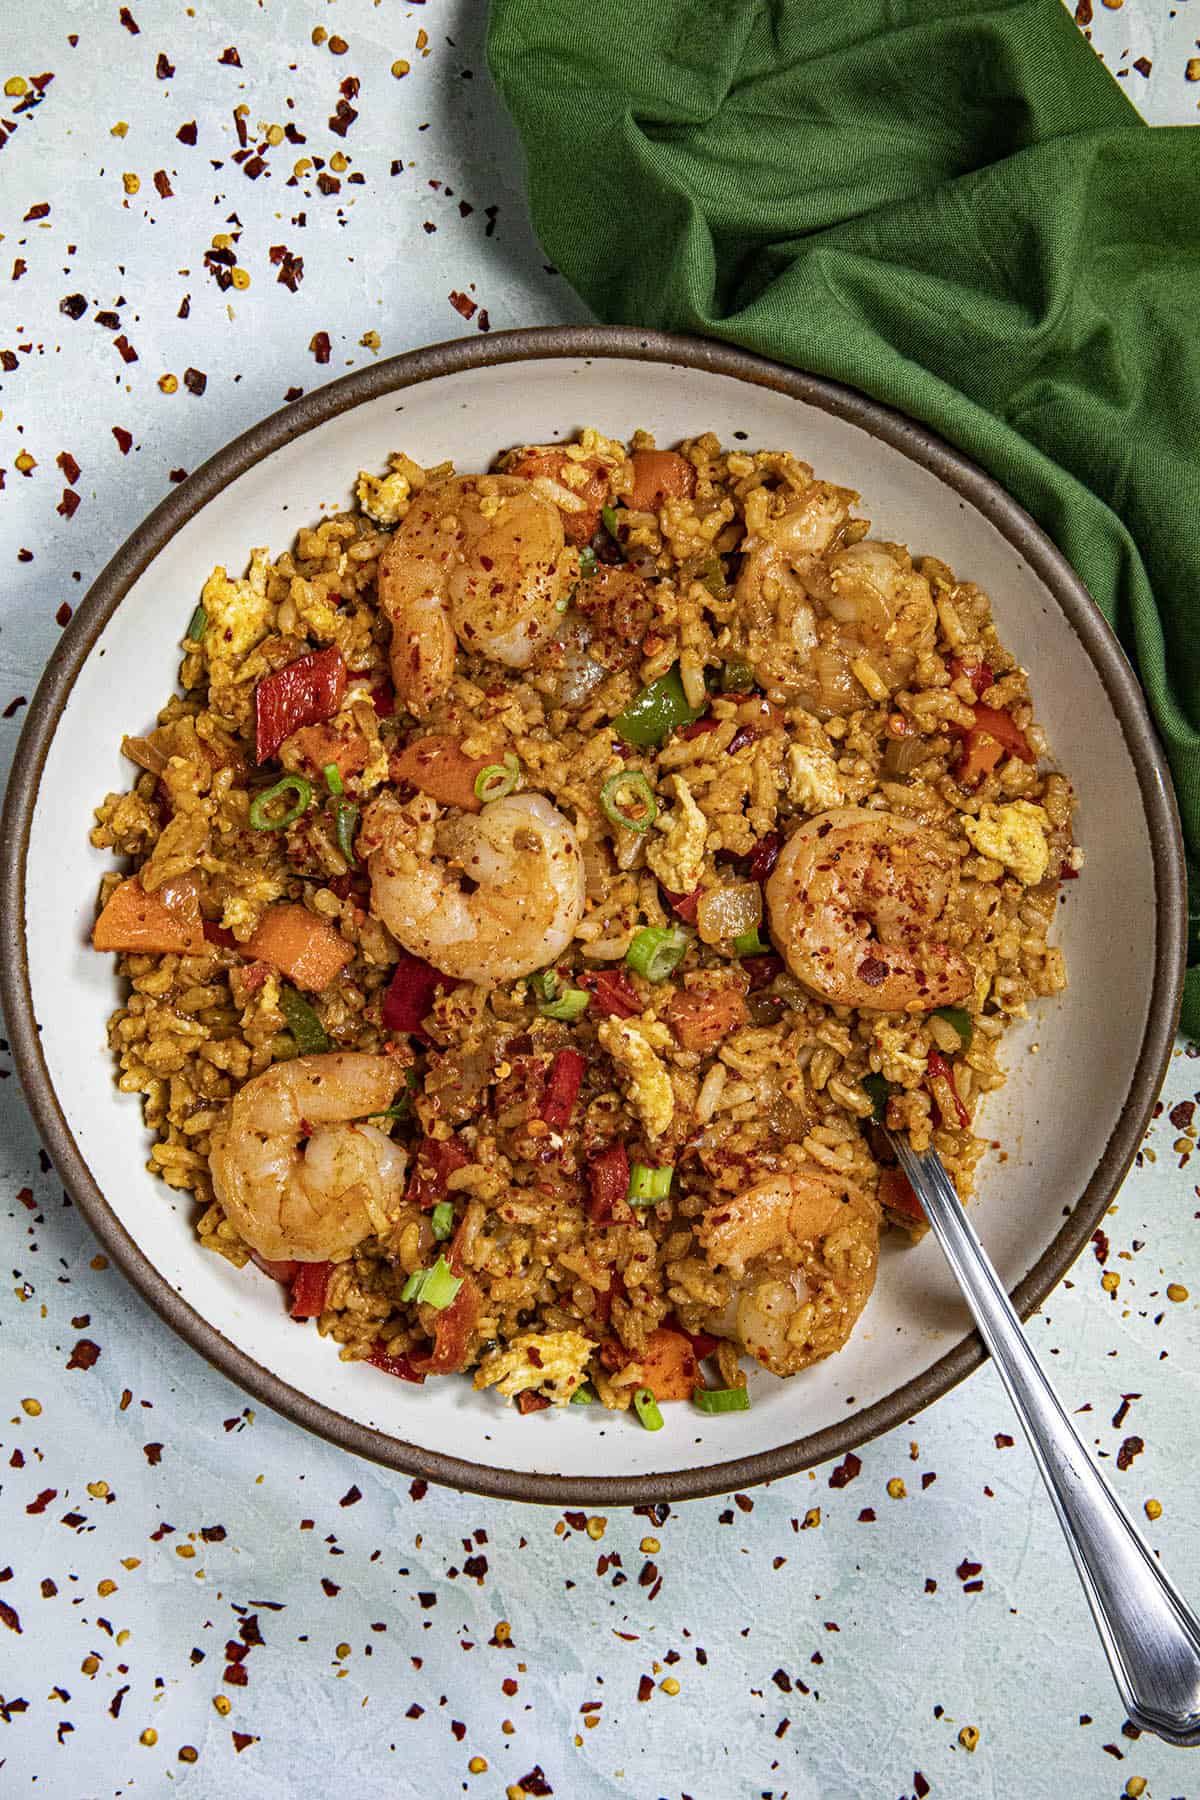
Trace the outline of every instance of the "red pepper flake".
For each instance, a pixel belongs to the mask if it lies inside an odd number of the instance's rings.
[[[59,515],[69,519],[74,515],[80,504],[80,496],[70,488],[65,488],[56,510]]]
[[[450,304],[464,319],[469,321],[478,309],[477,303],[471,300],[466,294],[452,290],[448,296]]]
[[[124,428],[119,426],[113,426],[111,430],[120,450],[123,455],[127,455],[132,447],[133,441],[132,434]]]
[[[322,194],[329,196],[337,194],[341,191],[341,183],[339,179],[323,170],[317,177],[317,185]]]
[[[356,1485],[352,1485],[344,1496],[339,1500],[339,1505],[344,1508],[354,1505],[361,1500],[362,1496],[361,1490]]]
[[[204,1541],[209,1543],[225,1541],[227,1535],[226,1528],[221,1525],[201,1527],[200,1536]]]
[[[518,1785],[525,1795],[541,1800],[553,1795],[553,1790],[547,1781],[540,1765],[535,1765],[533,1769],[521,1777]]]
[[[487,333],[491,330],[489,311],[485,308],[480,311],[477,322],[478,328],[481,332]]]
[[[1116,1461],[1118,1469],[1124,1471],[1131,1467],[1134,1460],[1145,1448],[1143,1439],[1138,1436],[1129,1436],[1123,1441],[1117,1454]]]
[[[252,1744],[259,1741],[257,1736],[234,1730],[231,1735],[235,1750],[239,1754]]]
[[[162,1442],[152,1442],[143,1445],[143,1452],[150,1466],[158,1466],[161,1462],[163,1447]]]
[[[607,1017],[630,1018],[641,1014],[643,1007],[626,969],[620,966],[615,969],[607,969],[585,972],[579,976],[579,984],[594,996],[596,1009]]]
[[[160,169],[154,172],[153,180],[160,197],[164,199],[173,197],[173,190],[165,170]]]
[[[840,1489],[845,1487],[860,1474],[862,1466],[861,1459],[853,1452],[849,1452],[840,1464],[830,1474],[828,1484],[831,1488]]]
[[[1097,1229],[1092,1235],[1091,1240],[1096,1261],[1102,1266],[1107,1262],[1110,1246],[1108,1236],[1103,1230]]]
[[[331,341],[327,331],[322,330],[315,333],[310,341],[309,348],[313,354],[317,363],[323,365],[328,364],[331,358]]]
[[[240,1663],[230,1662],[224,1669],[222,1679],[227,1685],[248,1686],[248,1672]]]
[[[1009,1434],[997,1432],[994,1436],[994,1441],[996,1449],[1002,1449],[1012,1447],[1014,1443],[1013,1437]]]
[[[639,1680],[637,1695],[638,1702],[646,1703],[651,1699],[654,1689],[654,1683],[650,1676],[642,1675]]]
[[[290,386],[285,393],[285,401],[290,403],[295,401],[302,397],[304,393],[304,389],[297,386]]]
[[[1,716],[5,719],[12,719],[21,707],[27,705],[27,698],[23,695],[18,695],[5,707]]]
[[[197,124],[195,120],[185,123],[179,128],[176,134],[177,140],[188,146],[195,146],[197,142]]]
[[[19,366],[16,354],[9,349],[0,351],[0,366],[7,372],[15,371]]]
[[[56,612],[55,618],[58,625],[63,629],[69,623],[73,614],[73,610],[69,603],[64,601],[59,607]]]
[[[75,293],[64,297],[59,303],[59,309],[61,313],[76,321],[81,318],[87,309],[87,300],[81,293]]]
[[[39,1515],[44,1513],[49,1505],[57,1496],[58,1490],[52,1488],[41,1491],[34,1501],[27,1504],[25,1509],[28,1515]]]
[[[266,162],[263,156],[256,154],[244,162],[242,173],[251,180],[257,180],[267,167]]]
[[[930,1787],[928,1782],[921,1772],[916,1770],[913,1777],[914,1793],[917,1800],[925,1800],[930,1792]]]
[[[122,5],[119,11],[119,21],[131,35],[140,35],[140,29],[133,17],[128,6]]]
[[[876,957],[866,957],[858,967],[857,972],[860,979],[867,985],[871,987],[879,987],[889,973],[889,965],[884,961]]]
[[[224,49],[217,59],[219,64],[241,68],[242,64],[238,50],[233,45]]]
[[[73,455],[65,451],[59,453],[56,459],[57,465],[62,472],[68,484],[73,485],[78,481],[81,470]]]
[[[980,1575],[982,1568],[982,1564],[964,1559],[956,1568],[955,1573],[957,1578],[964,1582]]]
[[[170,79],[176,72],[175,67],[169,60],[165,53],[159,52],[156,59],[156,77],[160,80]]]
[[[865,1507],[860,1512],[858,1516],[858,1522],[876,1522],[876,1514],[874,1509],[869,1507]]]
[[[321,1585],[323,1590],[327,1597],[333,1598],[341,1591],[340,1586],[327,1577],[321,1577]]]
[[[114,339],[115,346],[125,363],[130,364],[138,360],[138,354],[128,340],[124,333]]]
[[[339,98],[334,114],[327,121],[330,130],[344,139],[358,116],[357,111],[349,105],[345,98]]]
[[[197,369],[189,366],[184,372],[183,379],[185,387],[196,397],[203,395],[207,386],[207,374]]]
[[[22,1628],[17,1610],[10,1604],[0,1599],[0,1621],[16,1634],[21,1634]]]
[[[1153,66],[1150,58],[1142,56],[1135,60],[1132,66],[1135,70],[1145,78],[1149,78]]]
[[[551,1403],[549,1399],[533,1390],[524,1390],[516,1396],[516,1404],[518,1412],[524,1416],[543,1410],[549,1407]]]
[[[27,263],[25,259],[18,257],[14,261],[11,279],[15,282],[19,280],[27,271]]]
[[[181,467],[169,471],[168,479],[173,483],[177,484],[183,482],[187,477],[187,470]]]
[[[92,1368],[99,1359],[101,1351],[99,1346],[87,1338],[80,1338],[75,1345],[66,1366],[69,1370],[77,1368],[88,1370]]]
[[[102,328],[114,331],[119,330],[121,322],[119,315],[116,311],[102,310],[95,314],[94,322]]]
[[[921,1486],[923,1492],[937,1480],[936,1472],[931,1471],[924,1471],[921,1477]]]
[[[119,1718],[124,1696],[129,1690],[129,1683],[118,1689],[108,1707],[109,1715],[115,1719]]]

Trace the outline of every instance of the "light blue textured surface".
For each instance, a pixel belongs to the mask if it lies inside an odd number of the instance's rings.
[[[1048,1504],[990,1369],[909,1426],[864,1449],[857,1479],[832,1489],[827,1468],[737,1498],[677,1506],[662,1524],[622,1512],[583,1530],[554,1513],[429,1490],[346,1457],[259,1410],[166,1331],[111,1269],[46,1169],[6,1059],[0,1056],[0,1697],[0,1791],[84,1800],[184,1790],[191,1796],[501,1796],[537,1766],[559,1798],[869,1800],[921,1794],[1055,1800],[1118,1795],[1138,1776],[1151,1800],[1200,1795],[1200,1756],[1129,1737]],[[75,600],[180,469],[190,469],[285,398],[372,358],[359,339],[376,330],[382,355],[480,328],[451,308],[452,291],[487,309],[492,328],[580,320],[583,310],[545,265],[524,218],[515,143],[488,83],[481,53],[483,7],[459,0],[428,4],[131,0],[132,33],[112,0],[5,8],[0,79],[54,73],[38,108],[7,98],[0,158],[0,570],[0,756],[11,756],[27,698]],[[1162,1502],[1149,1538],[1193,1598],[1200,1595],[1194,1452],[1200,1341],[1194,1302],[1166,1299],[1168,1282],[1200,1287],[1187,1112],[1160,1119],[1106,1226],[1115,1295],[1089,1253],[1029,1329],[1128,1503]],[[1200,89],[1183,78],[1200,29],[1198,0],[1096,9],[1095,39],[1150,119],[1195,122]],[[267,125],[293,123],[307,141],[270,148],[257,181],[232,161],[240,103],[255,146]],[[232,232],[251,287],[222,293],[202,258],[215,232]],[[337,194],[287,182],[297,157],[348,156]],[[223,1679],[225,1645],[252,1614],[264,1641],[246,1654],[244,1686]],[[1163,1106],[1193,1101],[1200,1065],[1178,1051]],[[349,76],[362,83],[344,140],[326,125]],[[304,259],[297,292],[277,283],[276,245]],[[78,463],[75,516],[61,512],[63,452]],[[100,1346],[93,1368],[66,1367],[81,1338]],[[314,25],[347,41],[343,56],[310,42]],[[89,303],[77,323],[58,309],[75,292]],[[1133,1437],[1145,1446],[1118,1472],[1115,1452]],[[181,385],[187,367],[208,376],[201,397]],[[308,347],[325,330],[333,348],[324,367]],[[963,1725],[980,1732],[973,1755],[959,1745]]]

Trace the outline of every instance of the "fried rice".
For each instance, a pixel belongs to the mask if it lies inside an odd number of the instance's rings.
[[[1047,940],[1063,881],[1078,873],[1069,779],[1051,767],[1023,671],[997,638],[987,595],[936,558],[872,539],[857,497],[785,451],[725,450],[708,434],[661,453],[644,433],[625,446],[589,429],[568,442],[506,450],[489,474],[463,478],[395,455],[383,475],[360,474],[357,507],[300,531],[291,551],[253,550],[245,576],[213,571],[184,639],[179,685],[150,731],[122,745],[140,773],[98,808],[92,842],[127,863],[102,881],[95,945],[116,952],[126,997],[108,1025],[121,1091],[142,1095],[153,1173],[194,1197],[199,1244],[240,1268],[254,1260],[342,1355],[412,1381],[463,1370],[528,1411],[585,1397],[659,1423],[658,1401],[692,1397],[712,1412],[746,1404],[744,1356],[788,1376],[843,1346],[871,1294],[881,1229],[925,1229],[878,1122],[938,1150],[965,1202],[988,1143],[975,1130],[984,1096],[1001,1085],[1004,1029],[1066,984],[1062,953]]]

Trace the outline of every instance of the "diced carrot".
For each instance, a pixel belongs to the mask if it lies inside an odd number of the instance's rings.
[[[700,1380],[696,1355],[688,1338],[681,1333],[660,1326],[650,1334],[638,1359],[642,1368],[642,1384],[650,1389],[657,1401],[686,1400]]]
[[[343,780],[360,773],[366,765],[369,754],[369,747],[365,738],[358,734],[344,736],[325,722],[300,727],[292,736],[291,741],[298,753],[313,770],[321,772],[330,764],[335,764]]]
[[[333,926],[296,903],[279,903],[268,907],[244,949],[248,957],[266,962],[283,974],[298,987],[317,992],[323,991],[353,958],[353,949],[340,936]]]
[[[92,933],[92,946],[99,951],[199,954],[205,950],[206,942],[196,886],[191,877],[183,876],[148,894],[137,877],[130,877],[114,890],[97,920]]]
[[[508,472],[527,480],[548,479],[565,488],[583,502],[582,510],[563,510],[563,529],[567,542],[577,546],[589,543],[599,525],[601,509],[609,497],[609,475],[604,465],[595,458],[577,461],[568,456],[565,449],[553,446],[528,446]],[[580,488],[563,478],[567,469],[584,471],[586,478]]]
[[[666,1021],[680,1046],[686,1050],[703,1052],[712,1049],[733,1031],[745,1024],[748,1014],[745,998],[735,987],[727,986],[708,990],[684,991],[673,994],[663,1010]]]
[[[389,777],[393,783],[406,782],[431,796],[441,804],[454,806],[477,814],[481,809],[481,803],[475,792],[475,783],[480,773],[495,759],[467,757],[458,741],[450,736],[432,735],[418,739],[390,758]]]
[[[632,458],[634,478],[632,488],[625,498],[627,506],[636,511],[655,510],[666,498],[689,498],[695,488],[695,470],[693,465],[675,451],[636,451]]]
[[[979,704],[974,709],[974,724],[963,733],[963,751],[953,773],[960,785],[974,785],[995,767],[1005,754],[1011,754],[1028,763],[1034,762],[1036,758],[1024,734],[1008,712]]]

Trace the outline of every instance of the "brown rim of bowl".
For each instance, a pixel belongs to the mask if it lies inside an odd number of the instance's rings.
[[[883,1399],[836,1424],[768,1451],[690,1470],[598,1478],[527,1474],[434,1453],[347,1419],[277,1378],[206,1322],[156,1270],[110,1210],[68,1128],[42,1055],[33,1007],[24,930],[24,877],[32,818],[44,762],[60,714],[81,666],[128,589],[179,528],[235,478],[286,443],[358,404],[421,382],[483,366],[547,358],[645,360],[706,370],[791,396],[863,429],[935,475],[985,516],[1035,571],[1061,607],[1103,683],[1135,765],[1149,829],[1156,884],[1154,1001],[1123,1109],[1095,1172],[1053,1240],[1011,1295],[1022,1318],[1039,1305],[1088,1242],[1130,1165],[1158,1094],[1170,1054],[1181,997],[1185,954],[1186,888],[1182,837],[1171,783],[1140,689],[1120,645],[1077,575],[1034,520],[990,476],[926,429],[856,391],[718,343],[624,327],[569,327],[513,331],[422,348],[339,379],[258,423],[209,460],[157,506],[110,561],[81,604],[48,662],[21,734],[0,826],[0,985],[16,1066],[41,1137],[63,1181],[108,1254],[163,1320],[224,1375],[286,1417],[348,1451],[402,1471],[483,1495],[542,1503],[636,1504],[710,1496],[789,1475],[847,1452],[897,1425],[950,1390],[981,1364],[987,1352],[972,1332],[927,1370]]]

